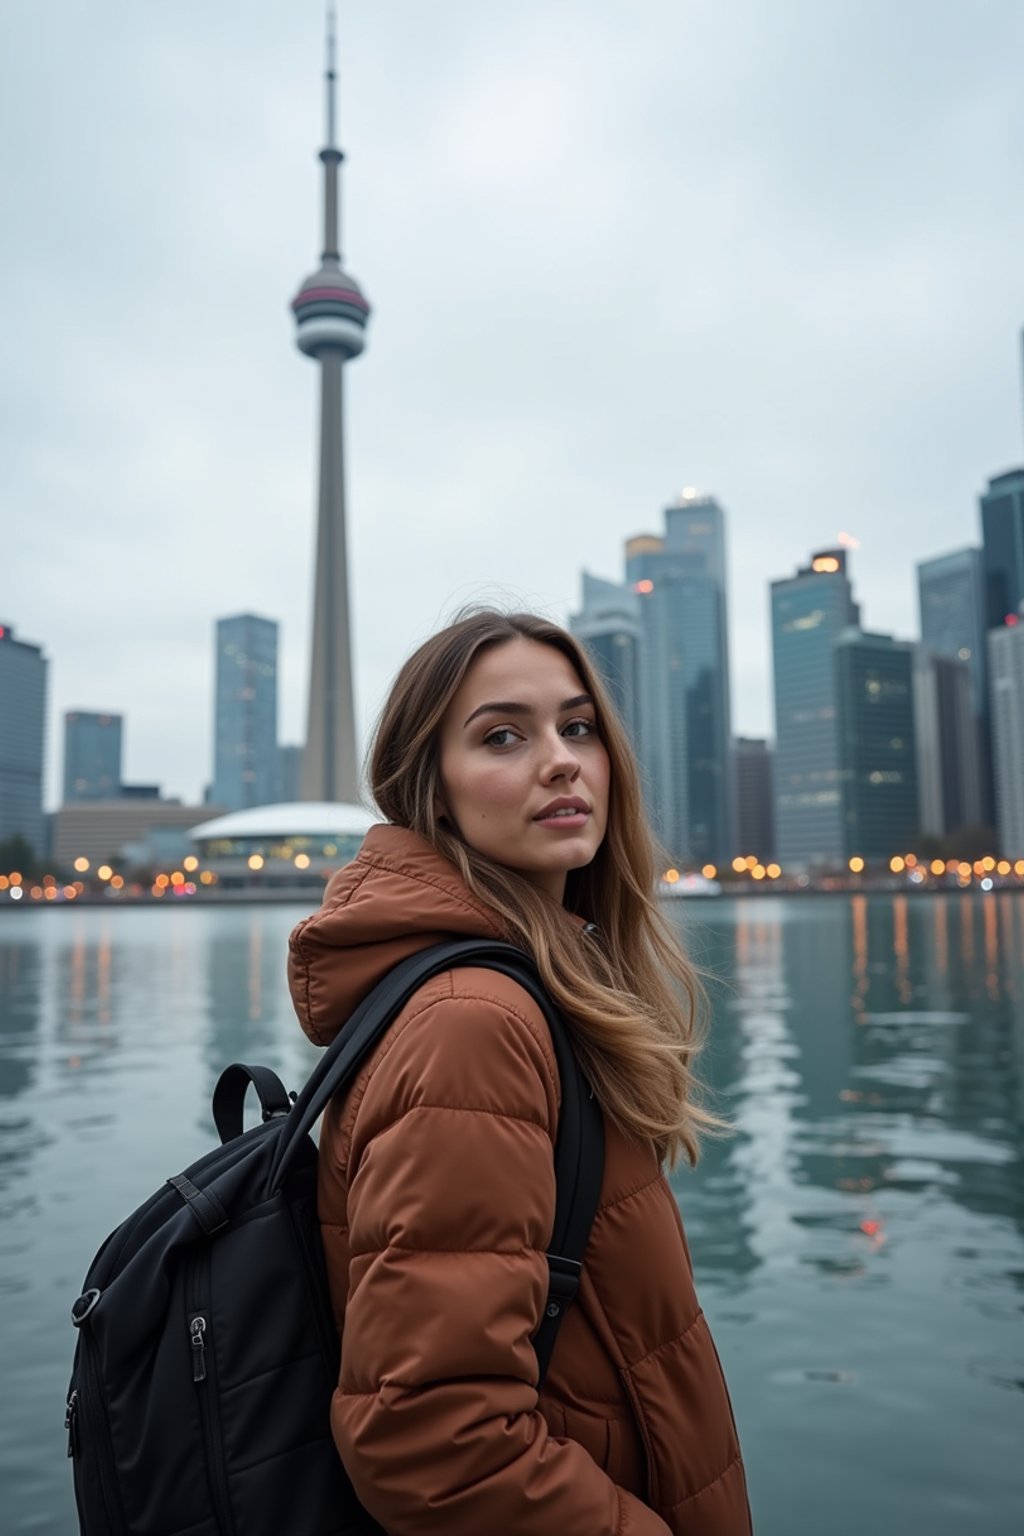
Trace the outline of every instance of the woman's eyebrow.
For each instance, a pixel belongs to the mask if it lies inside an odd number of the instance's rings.
[[[464,728],[479,716],[485,713],[494,713],[518,715],[529,715],[535,712],[533,706],[513,701],[497,701],[483,704],[473,711],[464,723]],[[558,713],[587,704],[593,704],[593,697],[585,693],[563,701],[559,707]]]

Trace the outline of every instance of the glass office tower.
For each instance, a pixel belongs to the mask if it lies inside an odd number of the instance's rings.
[[[48,663],[39,646],[18,640],[11,625],[0,622],[0,843],[19,835],[29,843],[37,856],[43,857],[46,842],[43,801],[44,744]]]
[[[841,795],[845,858],[856,855],[869,859],[886,859],[914,848],[920,831],[913,689],[913,645],[887,635],[867,633],[851,627],[838,635],[834,648]]]
[[[666,511],[664,536],[643,535],[629,541],[626,550],[627,579],[640,600],[643,645],[640,690],[640,755],[649,790],[650,811],[658,836],[672,860],[697,864],[726,862],[734,852],[730,701],[724,511],[713,497],[685,490]]]
[[[833,652],[836,639],[847,628],[860,622],[847,571],[847,550],[838,548],[819,551],[794,576],[771,583],[771,598],[776,734],[774,788],[776,855],[785,869],[837,866],[844,860],[845,847],[837,724],[836,676]]]
[[[123,724],[121,715],[75,710],[64,715],[64,769],[63,804],[93,800],[110,800],[118,797],[121,789]]]
[[[274,802],[278,764],[277,747],[277,666],[278,624],[247,613],[216,621],[215,757],[211,802],[230,811]]]
[[[1008,616],[1016,616],[1024,595],[1024,468],[1018,468],[993,478],[979,500],[983,533],[986,629],[1002,627]]]

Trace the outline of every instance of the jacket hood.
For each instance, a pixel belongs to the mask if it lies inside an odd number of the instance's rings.
[[[369,831],[355,859],[330,878],[320,910],[297,925],[289,940],[288,980],[294,1005],[304,1031],[316,1044],[328,1045],[369,990],[403,958],[450,937],[504,937],[498,915],[470,892],[456,867],[415,832],[389,825],[377,825]]]

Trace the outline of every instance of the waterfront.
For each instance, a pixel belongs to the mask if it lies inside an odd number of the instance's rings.
[[[736,1134],[708,1148],[698,1172],[674,1175],[703,1295],[733,1391],[759,1536],[901,1536],[1015,1532],[1024,1485],[1019,1459],[1024,1406],[1024,893],[994,895],[738,898],[670,905],[713,981],[715,1021],[706,1065]],[[285,938],[299,913],[291,906],[38,911],[0,915],[0,1295],[4,1299],[6,1382],[0,1425],[5,1530],[61,1536],[75,1527],[61,1420],[73,1339],[66,1312],[99,1240],[141,1199],[213,1142],[208,1099],[220,1068],[237,1058],[265,1061],[294,1087],[315,1057],[294,1023],[284,981]]]

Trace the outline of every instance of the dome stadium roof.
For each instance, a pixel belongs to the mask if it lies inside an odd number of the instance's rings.
[[[193,827],[188,834],[193,841],[206,841],[210,839],[239,839],[259,837],[338,836],[362,836],[381,818],[360,805],[330,802],[300,802],[265,805],[230,813]]]

